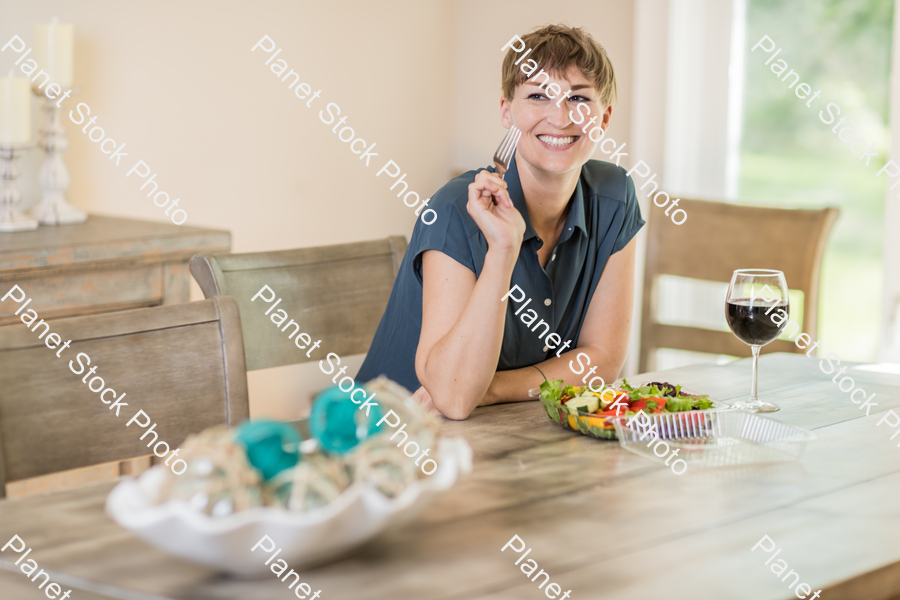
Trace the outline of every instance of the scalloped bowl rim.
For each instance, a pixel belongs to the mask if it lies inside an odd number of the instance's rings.
[[[392,499],[385,496],[376,489],[361,482],[355,482],[330,503],[309,511],[292,511],[284,508],[263,506],[255,507],[220,517],[214,517],[193,509],[183,500],[172,500],[156,505],[149,504],[136,479],[128,479],[121,482],[111,491],[106,500],[106,512],[120,525],[132,531],[154,526],[173,518],[179,519],[192,531],[205,534],[221,534],[233,532],[247,526],[267,522],[274,522],[299,528],[320,524],[335,518],[347,510],[362,497],[368,502],[379,504],[387,517],[391,517],[412,506],[423,493],[443,491],[453,486],[461,475],[471,471],[472,452],[464,438],[445,438],[440,441],[440,455],[446,460],[429,479],[414,481],[398,496]]]

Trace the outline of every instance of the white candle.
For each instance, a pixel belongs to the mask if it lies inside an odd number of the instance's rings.
[[[31,143],[31,100],[30,87],[31,83],[27,77],[12,77],[12,71],[9,77],[0,77],[0,146],[7,146]]]
[[[50,74],[50,82],[59,84],[63,89],[72,85],[73,77],[73,24],[57,23],[54,17],[54,22],[49,24],[35,24],[34,57],[40,69]]]

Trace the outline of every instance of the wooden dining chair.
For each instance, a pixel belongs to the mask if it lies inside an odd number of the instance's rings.
[[[190,261],[191,272],[207,298],[224,294],[235,297],[240,310],[247,369],[253,370],[323,359],[330,352],[343,356],[367,353],[384,311],[407,246],[406,238],[393,236],[386,239],[279,251],[240,254],[196,255]],[[310,336],[313,341],[324,340],[316,350],[300,350],[279,327],[274,326],[266,312],[273,305],[250,300],[266,285],[282,300],[276,306],[298,324],[299,331]]]
[[[235,425],[249,417],[247,383],[237,305],[233,298],[222,297],[209,300],[49,321],[49,331],[72,343],[67,349],[51,349],[45,343],[51,334],[39,323],[33,331],[23,323],[0,328],[0,497],[5,496],[5,483],[62,471],[151,454],[146,442],[157,436],[175,450],[187,435],[217,424]],[[125,424],[141,409],[157,425],[144,442],[140,438],[151,426],[142,429],[143,416],[128,426]],[[111,409],[115,397],[127,405]],[[96,389],[101,383],[115,394]]]
[[[666,275],[728,283],[734,270],[742,268],[776,269],[783,272],[790,289],[803,291],[804,303],[802,330],[816,340],[820,268],[828,234],[839,213],[839,209],[800,210],[752,207],[719,202],[681,199],[679,206],[690,216],[682,225],[676,225],[660,211],[651,208],[648,227],[648,241],[644,274],[639,372],[646,372],[655,369],[656,350],[662,348],[745,357],[752,355],[750,348],[729,332],[660,323],[656,320],[659,290],[659,276]],[[764,352],[804,352],[791,341],[777,340],[763,347]]]

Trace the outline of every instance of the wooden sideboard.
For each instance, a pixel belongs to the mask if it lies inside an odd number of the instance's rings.
[[[74,225],[44,226],[30,232],[0,233],[0,297],[16,283],[33,299],[31,306],[47,321],[57,318],[185,302],[190,301],[190,277],[188,261],[196,252],[210,254],[228,252],[231,246],[231,233],[224,231],[113,217],[90,215],[86,223]],[[20,322],[15,314],[15,302],[0,302],[0,326]]]

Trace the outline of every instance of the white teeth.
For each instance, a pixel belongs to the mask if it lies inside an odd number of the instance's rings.
[[[564,146],[570,144],[575,141],[576,138],[574,136],[562,137],[558,137],[546,135],[539,135],[538,138],[545,143],[549,145],[556,146]]]

